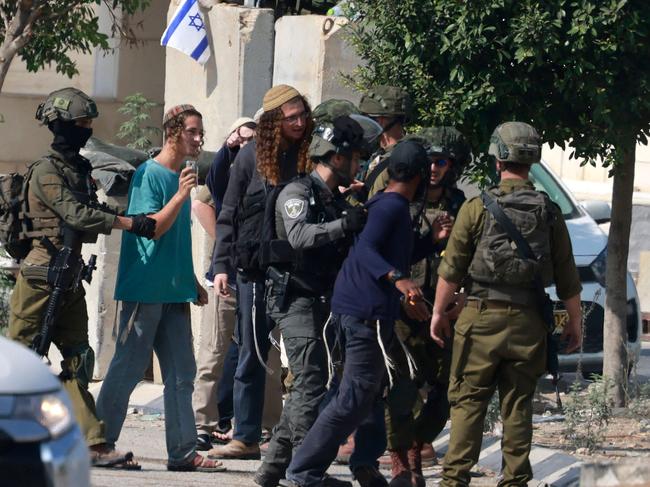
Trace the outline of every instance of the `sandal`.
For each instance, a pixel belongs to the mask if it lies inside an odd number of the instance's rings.
[[[133,453],[131,452],[122,453],[115,450],[107,450],[99,451],[90,449],[91,463],[92,467],[103,468],[109,468],[127,470],[141,470],[141,465],[136,462],[133,458]]]
[[[166,469],[170,471],[187,472],[204,472],[209,473],[222,472],[226,470],[226,467],[219,461],[210,459],[197,453],[192,459],[186,463],[180,464],[168,464]]]
[[[213,444],[225,445],[231,441],[233,437],[233,431],[231,427],[230,429],[226,430],[216,430],[211,433],[211,439]]]

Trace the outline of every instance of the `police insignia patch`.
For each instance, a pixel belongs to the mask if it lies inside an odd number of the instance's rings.
[[[294,219],[298,217],[303,211],[305,202],[299,199],[289,199],[284,204],[284,208],[286,213],[289,218]]]

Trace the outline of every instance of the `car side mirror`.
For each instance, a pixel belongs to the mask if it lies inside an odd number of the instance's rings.
[[[609,203],[602,201],[594,200],[590,200],[581,202],[581,205],[588,214],[595,220],[597,224],[601,224],[608,223],[611,219],[611,208]]]

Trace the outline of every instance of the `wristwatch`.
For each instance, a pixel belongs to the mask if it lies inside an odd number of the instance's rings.
[[[392,275],[391,276],[389,272],[389,275],[388,279],[393,285],[398,281],[406,278],[406,276],[400,271],[396,269],[392,271]]]

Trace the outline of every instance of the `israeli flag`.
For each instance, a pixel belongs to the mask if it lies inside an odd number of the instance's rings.
[[[197,0],[183,0],[175,12],[161,39],[161,45],[174,48],[190,56],[201,64],[204,64],[210,58],[210,52],[207,34]]]

